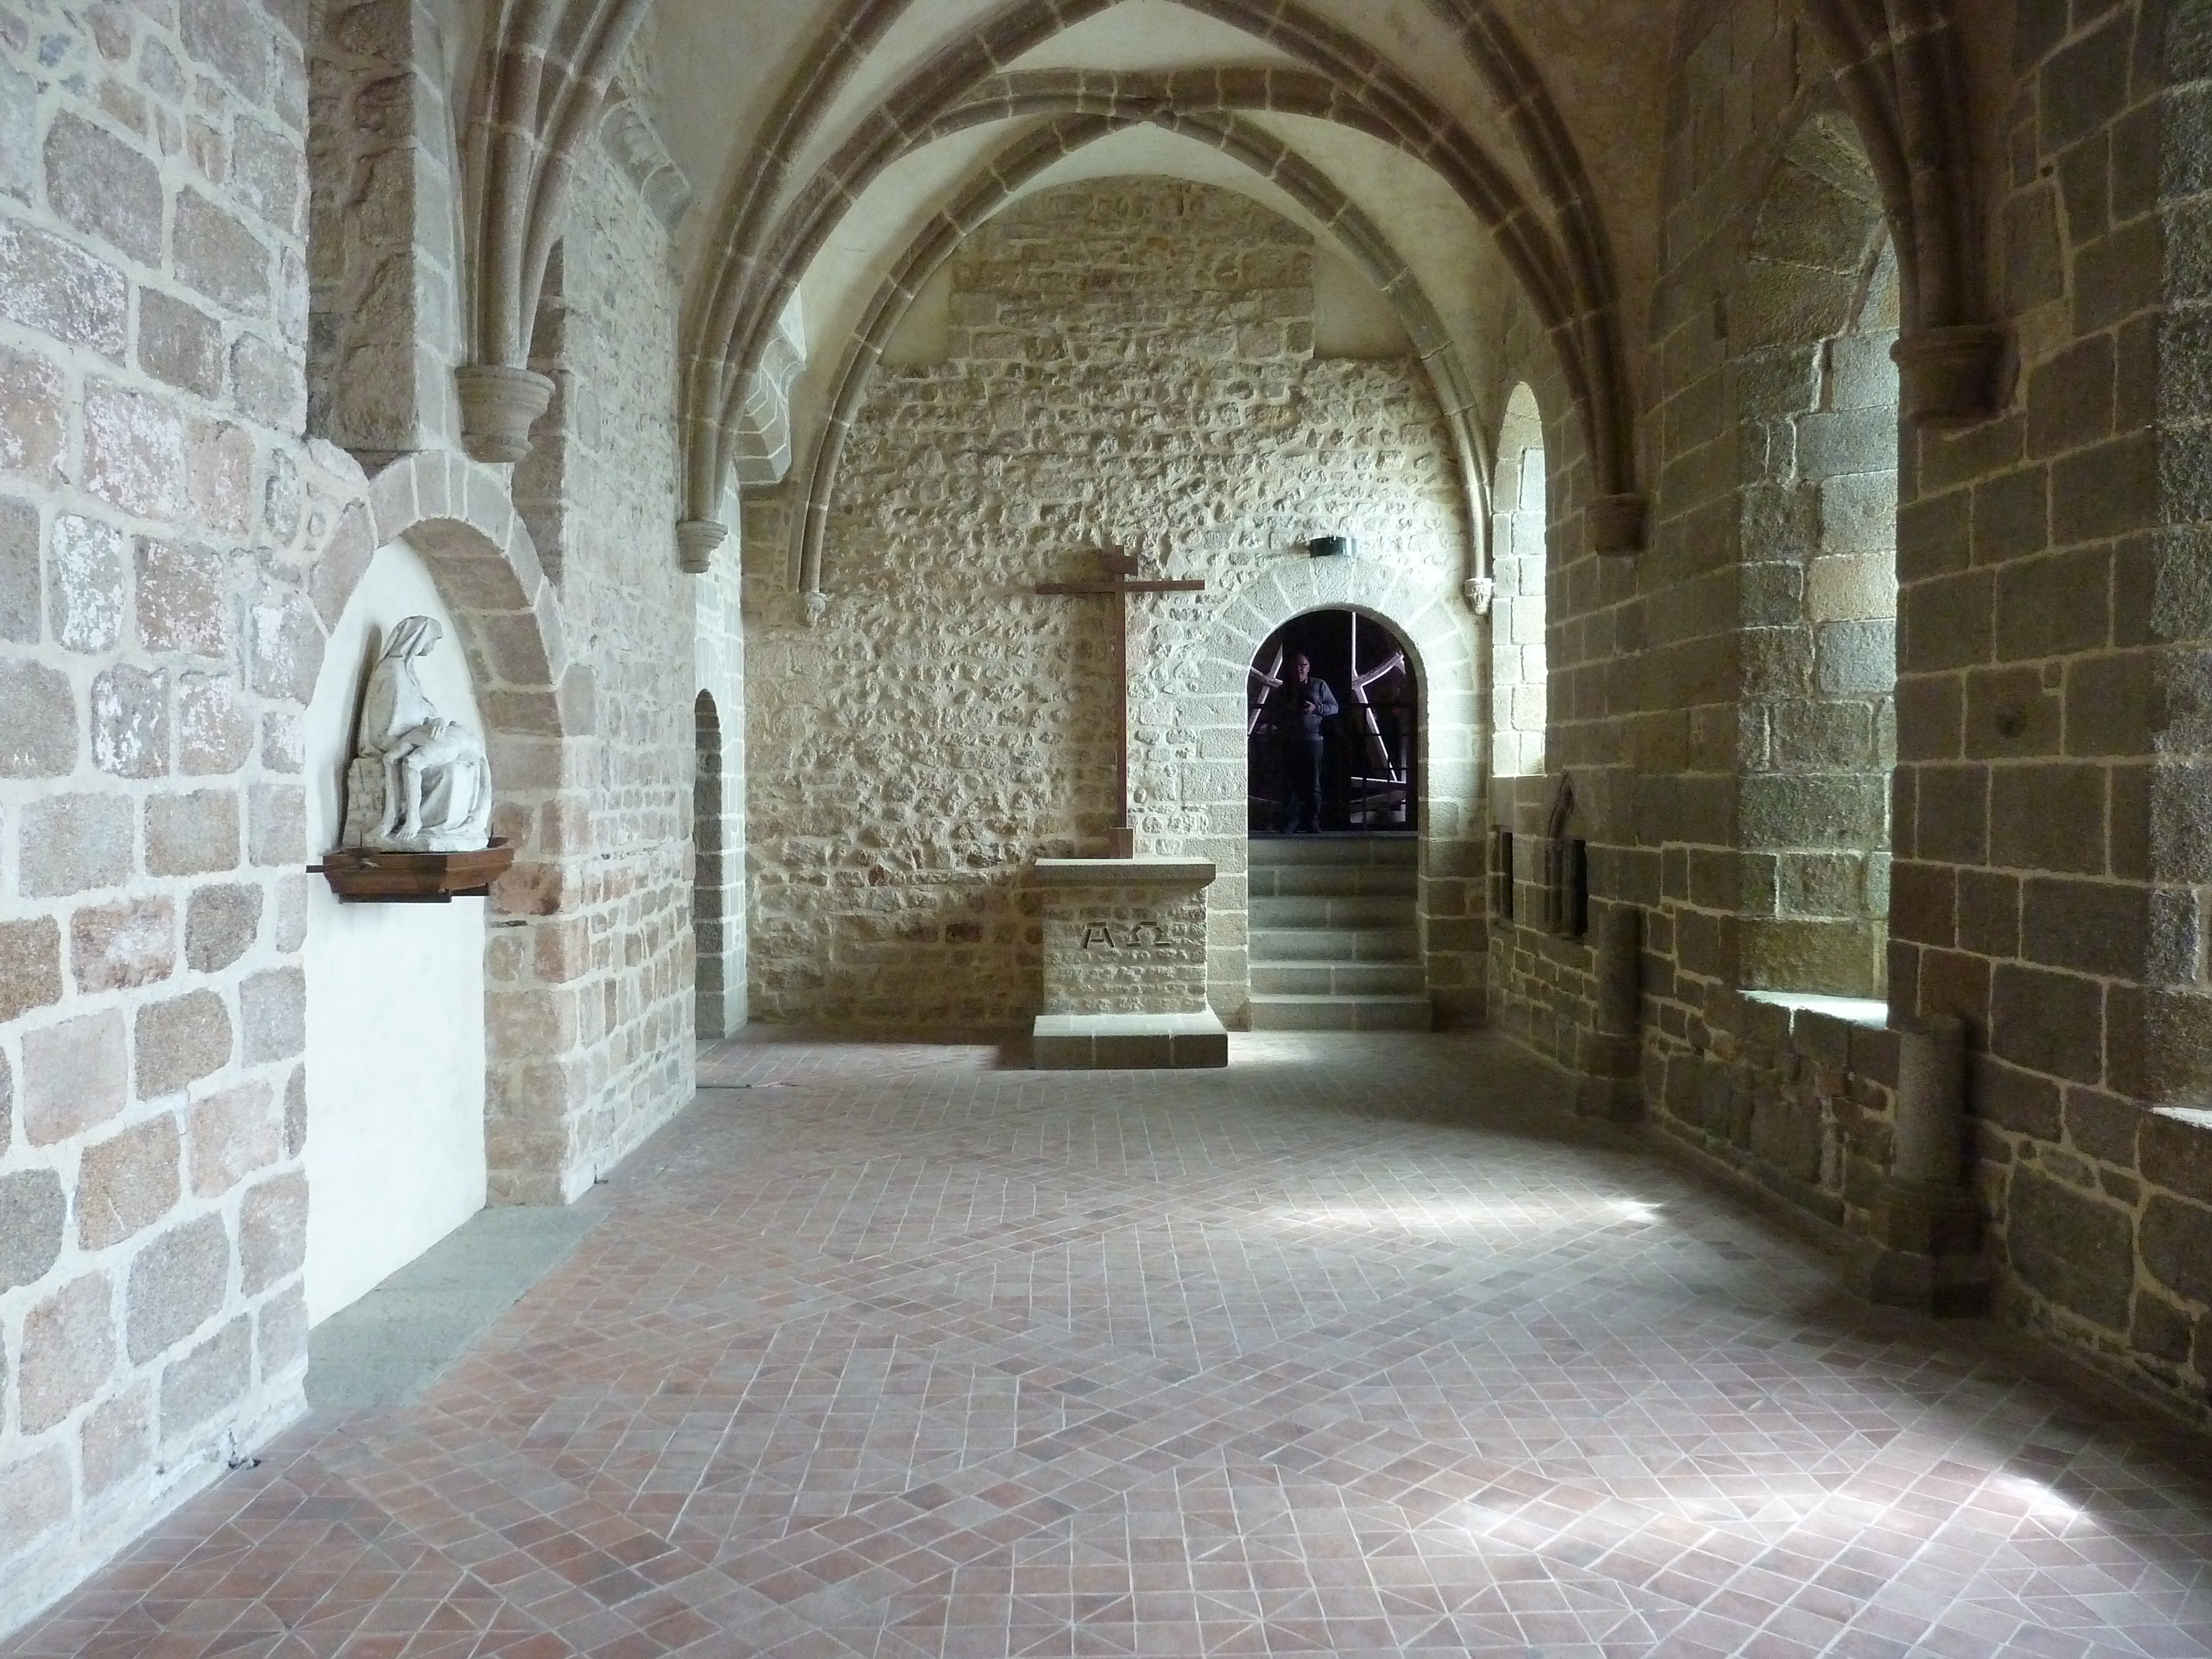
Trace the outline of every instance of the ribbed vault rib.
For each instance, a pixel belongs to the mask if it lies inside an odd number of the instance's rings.
[[[1987,320],[1966,122],[1965,76],[1955,29],[1943,6],[1933,0],[1800,0],[1801,9],[1833,69],[1836,84],[1867,149],[1899,248],[1905,313],[1909,329],[1955,328]]]
[[[473,277],[469,297],[470,356],[477,363],[520,368],[527,362],[529,330],[552,246],[560,236],[574,161],[597,124],[617,66],[648,10],[652,0],[506,0],[496,17],[477,82],[466,149]]]

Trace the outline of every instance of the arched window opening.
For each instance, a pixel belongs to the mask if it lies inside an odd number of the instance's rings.
[[[1750,989],[1874,998],[1885,994],[1890,840],[1889,779],[1895,756],[1899,388],[1890,349],[1898,334],[1900,295],[1896,257],[1868,165],[1841,124],[1815,118],[1790,141],[1765,200],[1738,305],[1740,328],[1732,364],[1739,395],[1745,643],[1742,734],[1743,985]]]
[[[694,856],[695,860],[693,918],[696,952],[696,1034],[704,1040],[726,1036],[726,893],[723,742],[717,708],[711,695],[702,690],[695,702]]]
[[[1493,776],[1540,776],[1544,773],[1547,720],[1546,592],[1547,511],[1546,455],[1540,413],[1533,391],[1524,384],[1516,386],[1508,402],[1493,480],[1492,566],[1495,590],[1491,622]]]

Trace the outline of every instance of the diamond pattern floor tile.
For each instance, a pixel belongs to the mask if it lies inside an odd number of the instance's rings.
[[[1240,1036],[1229,1073],[1042,1074],[1003,1070],[990,1048],[753,1036],[702,1052],[701,1099],[604,1188],[610,1218],[412,1407],[314,1416],[8,1643],[0,1656],[165,1659],[684,1659],[1334,1654],[2129,1656],[2212,1655],[2212,1497],[2203,1447],[2158,1422],[2058,1391],[2014,1338],[1865,1308],[1838,1295],[1830,1265],[1613,1132],[1572,1123],[1544,1073],[1485,1036]]]

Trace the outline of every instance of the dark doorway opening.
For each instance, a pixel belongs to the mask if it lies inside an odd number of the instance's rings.
[[[1250,833],[1257,836],[1296,833],[1418,834],[1419,736],[1418,693],[1407,645],[1385,624],[1346,608],[1301,615],[1267,639],[1249,667],[1248,704]],[[1328,687],[1327,698],[1310,696],[1296,675],[1300,656],[1310,663],[1310,680]]]

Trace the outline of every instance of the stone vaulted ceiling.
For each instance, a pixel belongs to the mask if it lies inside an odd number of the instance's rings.
[[[573,145],[611,94],[617,66],[635,46],[652,66],[648,100],[694,209],[683,224],[686,562],[703,561],[732,520],[732,490],[795,473],[819,489],[848,413],[908,304],[966,233],[1022,195],[1104,171],[1158,173],[1240,188],[1301,223],[1371,282],[1395,308],[1457,427],[1470,492],[1484,488],[1478,432],[1495,423],[1512,368],[1540,353],[1589,461],[1589,539],[1601,551],[1638,544],[1645,493],[1637,427],[1645,301],[1658,252],[1668,61],[1700,8],[1611,0],[498,0],[474,97],[470,160],[478,362],[518,365],[560,211]],[[1935,0],[1795,0],[1806,65],[1839,65],[1833,92],[1861,133],[1899,241],[1905,293],[1907,412],[1952,413],[1988,349],[1965,119],[1966,73],[1948,9]],[[1919,391],[1921,361],[1936,370],[1936,390]]]

